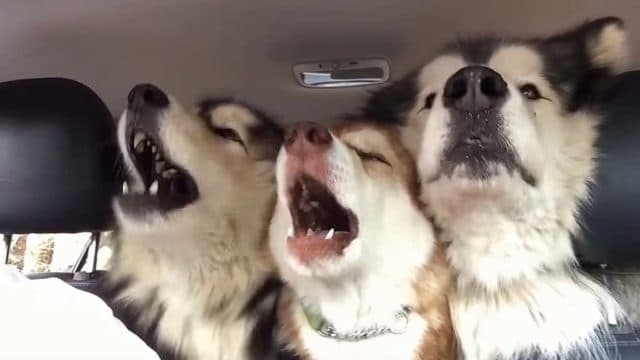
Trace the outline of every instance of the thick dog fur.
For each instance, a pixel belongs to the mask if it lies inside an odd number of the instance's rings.
[[[169,98],[169,103],[162,108],[146,112],[127,109],[119,122],[119,144],[130,172],[129,193],[116,199],[114,205],[119,225],[110,284],[116,291],[116,308],[129,324],[166,358],[238,360],[248,358],[252,350],[261,353],[267,350],[252,348],[262,342],[259,326],[268,326],[261,322],[261,310],[268,317],[276,303],[272,289],[278,288],[278,281],[270,278],[272,266],[265,258],[267,228],[275,200],[274,162],[282,139],[282,130],[259,111],[232,100],[207,100],[199,105],[197,114],[186,111],[175,99]],[[197,186],[197,197],[184,206],[166,210],[151,196],[142,194],[146,186],[131,154],[128,129],[143,129],[164,154],[164,158],[188,173]]]
[[[282,277],[290,287],[282,296],[279,309],[281,328],[280,337],[287,347],[303,359],[400,359],[443,360],[456,358],[456,348],[446,296],[450,281],[450,273],[444,259],[443,249],[436,244],[431,225],[423,215],[419,200],[418,181],[412,158],[401,144],[398,130],[369,122],[349,121],[331,127],[330,144],[322,153],[312,149],[294,164],[289,150],[283,146],[277,161],[278,199],[270,231],[270,246]],[[325,184],[340,205],[353,212],[357,218],[358,234],[338,255],[305,262],[293,255],[288,238],[293,226],[290,205],[294,206],[290,191],[299,177],[305,174]],[[340,332],[391,322],[393,314],[403,303],[412,309],[406,332],[399,334],[388,334],[357,341],[339,340],[323,337],[311,328],[303,312],[302,304],[320,313]],[[292,142],[287,136],[284,143]],[[299,171],[290,169],[300,166]]]
[[[594,147],[599,119],[598,107],[601,95],[612,76],[623,68],[628,51],[625,31],[621,19],[603,18],[583,24],[566,32],[545,38],[505,39],[494,37],[461,40],[447,46],[440,55],[403,79],[373,94],[364,110],[365,116],[403,125],[404,140],[416,156],[423,187],[422,197],[436,223],[442,230],[442,240],[448,244],[447,258],[455,274],[455,287],[451,297],[452,318],[465,359],[606,359],[607,316],[621,316],[617,306],[607,290],[579,270],[572,246],[572,235],[579,231],[579,208],[588,198],[588,186],[595,168],[596,151]],[[493,113],[467,112],[467,120],[455,117],[443,99],[445,86],[455,73],[470,65],[481,65],[505,81],[507,94]],[[465,160],[454,162],[447,156],[456,148],[459,134],[465,125],[476,132],[469,142],[499,144],[501,149],[489,158],[468,153]],[[486,150],[476,147],[478,152],[486,155]],[[466,123],[473,118],[479,123]]]

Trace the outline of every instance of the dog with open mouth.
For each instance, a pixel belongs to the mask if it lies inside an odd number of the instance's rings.
[[[489,36],[475,39],[463,39],[446,46],[438,56],[404,78],[373,94],[363,111],[368,117],[403,125],[404,141],[416,155],[423,188],[421,196],[447,244],[447,258],[454,272],[455,283],[450,301],[454,325],[464,357],[469,360],[554,359],[608,359],[609,322],[622,318],[618,306],[607,290],[580,270],[572,245],[573,236],[579,232],[579,208],[588,198],[588,185],[595,170],[597,126],[601,118],[598,108],[605,90],[615,74],[623,69],[628,53],[625,28],[619,18],[610,17],[590,21],[550,37],[510,39]]]
[[[279,315],[280,338],[286,347],[302,359],[403,359],[438,360],[455,359],[455,344],[446,296],[450,279],[442,249],[436,244],[432,227],[423,214],[419,199],[418,182],[413,159],[402,145],[396,129],[363,121],[353,120],[339,123],[329,128],[313,123],[302,123],[295,126],[287,134],[276,165],[278,199],[270,228],[270,247],[283,279],[289,285],[280,298]]]
[[[260,111],[233,100],[207,100],[200,103],[196,113],[185,110],[178,102],[153,85],[143,84],[132,88],[127,105],[118,125],[118,143],[130,175],[122,195],[115,199],[114,207],[118,223],[115,238],[115,254],[108,286],[111,292],[116,313],[166,359],[236,360],[267,352],[262,338],[271,333],[270,327],[279,281],[272,276],[273,265],[266,256],[268,225],[275,201],[275,160],[283,138],[283,130]]]

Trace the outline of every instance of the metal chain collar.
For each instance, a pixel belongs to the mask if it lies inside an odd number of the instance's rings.
[[[303,310],[309,324],[321,336],[341,341],[346,341],[355,342],[368,339],[387,334],[399,334],[403,333],[407,330],[409,318],[411,311],[409,307],[403,306],[401,310],[397,311],[394,316],[394,320],[392,324],[384,325],[377,325],[352,331],[347,333],[338,333],[333,325],[330,323],[319,314],[312,312],[303,305]]]

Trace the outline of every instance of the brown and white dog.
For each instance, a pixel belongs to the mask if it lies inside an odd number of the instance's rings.
[[[279,310],[281,338],[287,347],[303,359],[398,359],[443,360],[455,358],[455,346],[446,295],[451,280],[442,249],[436,244],[431,224],[423,215],[418,196],[418,182],[412,158],[402,145],[396,129],[366,122],[351,121],[329,128],[311,123],[300,123],[290,131],[280,152],[276,168],[278,199],[270,231],[270,247],[283,279],[291,287],[281,298]]]
[[[275,296],[270,290],[278,287],[278,282],[270,277],[275,267],[262,256],[266,253],[268,226],[275,200],[275,160],[283,138],[283,130],[258,110],[233,100],[207,100],[199,105],[197,113],[186,110],[174,99],[153,85],[138,85],[130,92],[128,105],[118,125],[119,145],[129,172],[128,190],[113,203],[119,224],[115,238],[116,247],[109,285],[113,288],[114,307],[118,315],[167,359],[237,360],[250,358],[251,354],[264,354],[269,344],[261,339],[271,333],[268,320],[275,305]]]
[[[371,118],[388,119],[405,126],[404,140],[416,154],[423,189],[422,196],[448,245],[447,257],[456,278],[451,300],[452,318],[464,355],[467,360],[556,359],[607,359],[608,321],[621,316],[615,302],[605,288],[588,277],[578,268],[571,237],[579,231],[579,206],[588,199],[588,185],[595,170],[597,128],[600,118],[598,110],[602,94],[613,75],[622,69],[628,52],[625,29],[620,18],[602,18],[549,37],[517,39],[490,37],[462,40],[450,44],[438,56],[404,78],[373,95],[363,112]]]

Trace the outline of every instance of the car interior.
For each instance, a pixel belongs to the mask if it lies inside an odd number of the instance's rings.
[[[614,85],[608,90],[604,110],[606,114],[598,144],[599,168],[592,190],[592,204],[583,208],[583,230],[574,241],[581,265],[607,284],[612,274],[640,277],[637,264],[640,259],[640,225],[636,211],[640,211],[640,121],[640,69],[640,16],[640,3],[634,0],[565,2],[546,0],[514,3],[506,0],[475,2],[464,0],[434,1],[407,0],[402,2],[345,0],[340,2],[260,1],[126,1],[92,2],[65,0],[54,2],[6,2],[1,5],[0,45],[4,59],[0,68],[0,176],[0,228],[6,248],[5,264],[16,234],[89,232],[93,246],[82,247],[70,272],[32,273],[31,278],[57,277],[82,290],[97,293],[96,286],[105,272],[95,268],[101,236],[113,228],[112,197],[122,191],[124,169],[118,159],[114,123],[125,105],[127,90],[137,83],[150,82],[159,85],[189,105],[205,95],[232,94],[267,110],[284,124],[298,121],[328,119],[356,109],[370,90],[400,77],[424,61],[444,42],[456,36],[489,33],[511,35],[548,33],[590,18],[611,14],[624,18],[633,50],[629,71],[618,76]],[[640,329],[611,321],[619,353],[623,359],[640,359]],[[93,268],[84,266],[92,258]]]
[[[639,109],[633,93],[640,90],[640,71],[630,71],[619,76],[607,95],[605,110],[606,115],[598,145],[600,160],[598,173],[592,190],[593,202],[583,210],[583,229],[581,235],[575,241],[576,251],[583,266],[588,269],[596,269],[595,273],[600,275],[602,281],[606,284],[610,283],[610,274],[624,274],[621,276],[637,276],[638,274],[625,269],[633,269],[640,257],[638,250],[638,241],[634,236],[635,231],[640,230],[634,214],[640,204],[640,193],[635,180],[640,174],[640,169],[634,155],[640,150],[637,144],[632,144],[632,140],[640,131],[636,120]],[[618,350],[625,359],[637,358],[640,354],[638,330],[624,324],[612,324],[616,335]]]

